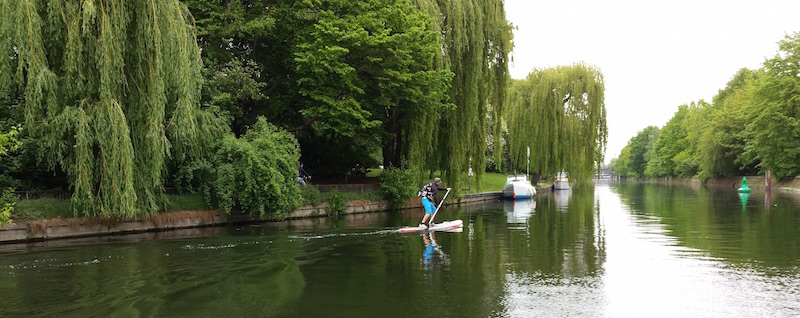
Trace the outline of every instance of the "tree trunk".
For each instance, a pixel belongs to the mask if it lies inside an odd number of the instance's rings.
[[[536,172],[531,175],[531,180],[530,180],[533,185],[537,185],[539,181],[541,178],[541,174],[540,172]]]
[[[400,167],[400,150],[401,134],[399,130],[399,126],[397,120],[397,116],[396,112],[390,110],[389,120],[384,124],[384,128],[387,133],[388,138],[383,143],[383,164],[385,169],[391,167]]]

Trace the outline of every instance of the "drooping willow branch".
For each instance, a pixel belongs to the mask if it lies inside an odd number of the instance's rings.
[[[509,98],[509,112],[508,116],[511,152],[517,168],[523,168],[526,161],[526,148],[531,147],[531,169],[544,175],[550,175],[562,171],[569,172],[573,180],[580,181],[590,178],[596,165],[602,163],[607,139],[606,113],[604,103],[604,83],[602,73],[596,68],[581,64],[532,71],[525,80],[514,80]]]
[[[72,205],[76,215],[96,215],[128,217],[157,211],[163,202],[163,177],[168,159],[179,161],[198,154],[217,129],[215,117],[199,109],[202,65],[191,16],[185,6],[176,0],[147,1],[143,0],[0,0],[0,51],[5,58],[0,61],[0,93],[12,90],[24,91],[26,124],[32,136],[42,141],[44,156],[52,167],[58,165],[68,173],[73,191]]]

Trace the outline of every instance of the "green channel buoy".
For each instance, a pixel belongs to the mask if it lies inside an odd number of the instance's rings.
[[[738,190],[739,193],[750,193],[751,191],[751,189],[747,186],[747,182],[746,177],[743,177],[742,184],[742,185]]]

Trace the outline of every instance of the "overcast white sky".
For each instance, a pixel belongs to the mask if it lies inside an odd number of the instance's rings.
[[[622,0],[505,0],[506,18],[516,27],[510,72],[512,78],[522,79],[533,69],[575,64],[581,61],[599,68],[605,76],[605,102],[609,132],[606,162],[615,157],[636,133],[650,125],[662,128],[682,104],[686,104],[703,99],[709,102],[740,68],[760,68],[765,58],[775,56],[778,48],[777,43],[784,35],[800,31],[800,0],[720,1],[700,0],[645,1]]]

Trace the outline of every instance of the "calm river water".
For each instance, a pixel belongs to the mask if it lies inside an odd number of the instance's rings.
[[[743,199],[732,189],[615,183],[602,183],[565,192],[542,191],[532,202],[500,202],[455,208],[440,212],[436,220],[461,219],[466,223],[461,233],[401,234],[391,230],[418,222],[420,211],[353,215],[339,219],[304,220],[265,225],[201,229],[163,233],[40,243],[32,245],[0,245],[0,317],[533,317],[800,317],[800,194],[773,192],[770,196],[757,192]]]

